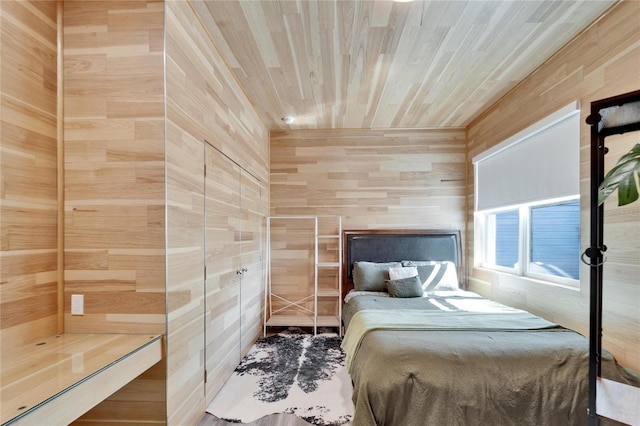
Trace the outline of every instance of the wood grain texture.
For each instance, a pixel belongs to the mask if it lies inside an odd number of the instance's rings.
[[[465,184],[465,129],[408,130],[357,130],[287,131],[271,133],[271,215],[338,215],[343,217],[343,229],[408,228],[464,228]]]
[[[3,358],[21,346],[54,334],[58,331],[57,316],[58,243],[57,214],[58,193],[57,188],[57,57],[56,1],[1,1],[0,6],[0,73],[2,77],[0,88],[0,230],[0,353]]]
[[[56,114],[57,134],[57,157],[56,165],[57,191],[58,195],[57,200],[57,312],[58,333],[64,333],[64,272],[65,268],[64,261],[64,229],[65,225],[64,218],[64,94],[63,90],[64,84],[64,59],[63,36],[64,32],[63,21],[64,12],[63,7],[63,0],[57,0],[56,4],[57,20],[56,24],[57,40],[57,66],[56,70],[57,74],[57,88],[56,93],[57,99]]]
[[[241,203],[241,168],[213,148],[207,147],[206,152],[207,175],[206,186],[206,265],[207,269],[206,286],[206,311],[205,315],[206,341],[206,395],[207,403],[216,395],[239,363],[241,358],[241,299],[240,301],[242,238],[240,209]]]
[[[205,139],[233,161],[263,182],[268,182],[268,132],[215,46],[200,14],[204,2],[172,1],[165,2],[166,48],[167,168],[168,242],[168,361],[167,365],[168,383],[168,424],[196,424],[203,415],[207,400],[214,397],[211,382],[205,395],[204,373],[205,363],[216,344],[226,344],[226,338],[219,342],[211,341],[209,351],[205,346],[204,243],[204,166]],[[219,316],[226,308],[217,300],[206,305],[207,333],[226,321],[230,324],[238,323],[236,328],[224,327],[227,333],[239,335],[240,318],[223,318]],[[233,279],[228,275],[231,265],[225,264],[220,273],[223,286],[232,285]],[[212,174],[213,182],[219,193],[228,183],[222,176]],[[222,355],[240,359],[240,339],[231,353]],[[223,241],[240,241],[240,234],[224,235]],[[227,202],[226,194],[219,194],[218,207]],[[216,367],[212,367],[208,372],[211,377]],[[224,303],[236,303],[226,297]],[[237,228],[240,223],[227,223]],[[262,215],[268,213],[264,204]],[[240,184],[238,175],[234,183]],[[219,307],[209,312],[212,306]]]
[[[203,139],[209,139],[252,174],[268,181],[268,133],[203,27],[194,5],[181,1],[112,1],[100,2],[68,1],[64,2],[64,202],[65,290],[67,331],[131,333],[168,330],[167,367],[156,367],[80,419],[82,423],[137,422],[195,424],[204,411],[203,384],[204,299],[203,278]],[[2,288],[3,338],[18,345],[55,332],[57,256],[55,251],[56,171],[56,110],[55,12],[57,2],[6,2],[2,2],[2,124],[2,208],[16,208],[15,225],[2,210],[3,275]],[[253,281],[244,299],[247,309],[245,347],[261,327],[254,323],[262,298],[260,281]],[[264,186],[247,192],[261,195],[244,219],[249,236],[265,225],[253,222],[256,214],[266,216],[268,195]],[[85,294],[85,316],[72,316],[67,312],[70,294]],[[252,236],[248,259],[262,270],[254,276],[263,277],[258,239]],[[31,151],[22,153],[22,147],[5,150],[5,141],[30,141]],[[10,79],[5,66],[22,71],[23,81]],[[24,310],[33,313],[28,323],[20,323]],[[26,235],[35,230],[39,236],[35,244]],[[40,85],[45,88],[45,96],[33,90]],[[43,57],[32,58],[25,52],[36,52]],[[28,204],[32,217],[22,214]],[[17,174],[5,185],[13,168]],[[37,170],[33,177],[22,174]]]
[[[213,43],[207,14],[203,8],[207,2],[197,1],[169,0],[167,4],[167,18],[175,18],[175,28],[167,27],[167,51],[168,55],[167,72],[169,100],[181,105],[179,119],[190,121],[190,133],[197,140],[207,140],[249,172],[264,182],[268,182],[268,131],[249,101],[244,88],[239,85],[237,77],[229,68],[226,61],[219,53],[218,46]]]
[[[521,83],[499,102],[490,108],[468,127],[467,224],[467,265],[476,265],[479,261],[474,254],[479,250],[481,243],[474,234],[473,210],[474,180],[471,158],[569,103],[578,100],[581,107],[581,202],[582,206],[581,245],[583,249],[589,245],[589,213],[590,131],[584,120],[589,113],[590,102],[638,89],[640,78],[640,2],[621,2],[603,18],[573,41]],[[610,260],[605,268],[605,289],[603,346],[614,353],[620,362],[640,372],[640,286],[638,260],[640,255],[639,236],[640,210],[636,204],[626,208],[612,209],[608,213],[605,244],[613,250],[607,254]],[[588,301],[589,285],[588,268],[583,265],[580,271],[580,292],[559,287],[542,285],[526,280],[475,268],[470,268],[470,289],[504,303],[526,309],[585,334],[588,332]]]
[[[244,171],[241,176],[240,226],[241,230],[241,260],[240,265],[243,272],[241,278],[240,292],[241,316],[240,320],[241,328],[241,336],[240,347],[242,357],[246,354],[263,331],[263,319],[265,278],[266,220],[269,199],[266,185]]]
[[[130,2],[112,1],[98,2],[64,1],[64,81],[65,263],[65,332],[70,333],[164,333],[166,325],[165,167],[163,35],[164,29],[164,2],[151,0]],[[166,423],[166,392],[165,371],[163,367],[156,374],[133,381],[80,419],[83,424],[116,421],[120,423]],[[85,294],[85,316],[70,315],[69,301],[72,294]]]
[[[157,46],[163,30],[163,2],[93,2],[71,1],[64,4],[65,96],[65,247],[67,259],[65,291],[66,300],[75,293],[85,295],[85,316],[71,316],[66,303],[66,332],[130,331],[129,324],[135,324],[138,332],[164,332],[165,297],[164,256],[164,134],[162,46]],[[147,105],[154,105],[150,112]]]
[[[616,1],[559,2],[505,1],[421,1],[398,3],[387,0],[309,0],[305,1],[272,0],[268,1],[215,1],[199,2],[202,16],[220,50],[269,129],[378,128],[413,128],[465,126],[489,105],[496,101],[589,24]],[[287,115],[298,116],[293,124],[287,125],[280,118]]]
[[[22,347],[19,351],[3,358],[1,373],[0,404],[1,422],[6,422],[21,416],[13,425],[69,424],[117,390],[161,360],[162,354],[162,336],[109,334],[63,334],[50,337],[34,344]]]
[[[206,197],[205,209],[206,215],[205,249],[206,263],[206,309],[205,314],[206,346],[205,350],[207,379],[206,386],[207,404],[211,401],[262,332],[262,309],[264,297],[264,219],[266,211],[266,191],[261,183],[221,153],[207,144],[206,153],[207,174],[205,191]]]
[[[72,424],[81,426],[90,425],[102,425],[109,424],[116,425],[130,423],[138,424],[163,425],[167,424],[166,419],[166,399],[164,386],[157,385],[165,380],[166,370],[164,362],[160,361],[141,374],[134,380],[77,420]],[[133,405],[131,401],[137,401]]]
[[[200,131],[205,112],[199,102],[198,96],[205,85],[201,67],[201,46],[191,38],[199,36],[197,25],[189,31],[185,29],[185,22],[197,23],[187,3],[165,2],[166,73],[167,173],[167,268],[168,274],[167,287],[168,297],[167,314],[168,352],[167,365],[167,424],[193,424],[205,408],[204,380],[205,374],[205,344],[204,249],[205,209],[204,144]]]

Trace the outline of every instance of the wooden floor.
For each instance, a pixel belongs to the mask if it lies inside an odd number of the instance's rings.
[[[266,416],[254,422],[248,423],[244,423],[245,425],[254,426],[309,426],[309,424],[300,418],[292,414],[274,414],[272,415]],[[231,423],[220,419],[213,415],[206,413],[202,420],[199,422],[198,426],[218,426],[237,425],[237,423]],[[344,424],[349,425],[350,423]]]

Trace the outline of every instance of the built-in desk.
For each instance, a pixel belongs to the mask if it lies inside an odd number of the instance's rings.
[[[0,375],[0,424],[5,425],[65,425],[72,422],[162,359],[162,335],[90,334],[61,334],[19,349],[1,360]]]

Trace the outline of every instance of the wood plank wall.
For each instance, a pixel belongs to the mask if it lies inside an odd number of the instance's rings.
[[[65,332],[167,333],[166,359],[80,419],[79,423],[115,422],[194,424],[204,415],[203,332],[203,156],[205,138],[261,181],[261,187],[268,188],[268,133],[200,23],[212,19],[202,4],[179,1],[116,1],[94,2],[69,0],[64,2],[64,123],[65,223]],[[2,344],[7,350],[20,339],[30,342],[57,332],[56,279],[56,210],[59,197],[56,191],[56,0],[31,2],[0,1],[2,77],[2,262]],[[265,189],[258,204],[251,208],[252,230],[263,229],[269,193]],[[70,294],[85,294],[85,316],[70,316],[69,305]],[[254,320],[264,298],[258,296],[245,299],[246,317]],[[250,340],[262,328],[252,324],[246,338]],[[165,75],[165,34],[167,38],[167,69]]]
[[[164,258],[164,97],[163,68],[163,3],[154,1],[128,2],[100,2],[66,1],[64,7],[64,50],[65,164],[66,332],[131,332],[164,333],[165,289]],[[85,295],[85,316],[70,316],[68,304],[71,293]]]
[[[585,122],[592,101],[636,90],[640,87],[640,1],[626,1],[620,3],[603,18],[576,38],[499,102],[486,111],[468,127],[469,153],[467,161],[467,265],[475,265],[479,260],[473,256],[479,242],[474,236],[473,202],[474,196],[473,157],[573,101],[579,100],[581,108],[581,199],[582,206],[581,245],[583,250],[589,246],[589,225],[590,131]],[[607,215],[617,217],[605,226],[605,242],[612,250],[608,254],[609,260],[604,269],[604,344],[624,365],[640,371],[640,223],[640,207],[637,203],[629,207],[608,209]],[[470,269],[470,288],[503,303],[524,308],[588,335],[589,314],[588,310],[589,280],[588,266],[581,265],[580,291],[545,285],[475,268]],[[612,249],[617,246],[626,250]]]
[[[413,229],[440,228],[465,230],[465,179],[466,135],[464,129],[364,130],[308,130],[271,132],[270,215],[340,215],[343,219],[343,230],[370,229],[409,228]],[[299,238],[289,238],[290,233],[300,235],[300,229],[304,224],[296,222],[284,225],[279,220],[273,231],[277,233],[287,232],[287,242],[297,255],[303,255],[312,245]],[[310,293],[304,285],[304,280],[289,280],[282,283],[282,296],[294,300]],[[288,277],[306,277],[311,273],[307,262],[297,262],[298,270],[277,270]],[[330,314],[324,307],[322,314]]]
[[[428,228],[464,228],[466,135],[464,129],[412,130],[321,130],[271,131],[271,215],[339,215],[343,217],[343,229]]]
[[[57,238],[57,123],[57,59],[56,1],[0,1],[0,8],[0,112],[1,139],[0,150],[0,346],[0,356],[4,357],[17,347],[57,333]]]
[[[65,332],[164,333],[166,320],[165,256],[164,97],[164,6],[162,1],[71,1],[64,1],[64,36],[65,276]],[[81,418],[78,423],[95,423],[103,421],[162,424],[166,422],[165,383],[164,362],[160,363]],[[70,316],[69,302],[71,294],[84,294],[85,315]]]
[[[201,128],[195,136],[205,139],[251,174],[265,184],[269,180],[269,135],[268,130],[258,116],[243,89],[238,82],[205,28],[216,28],[208,6],[209,2],[188,0],[188,3],[192,10],[192,21],[183,22],[183,26],[188,27],[198,22],[199,39],[194,37],[189,44],[199,53],[196,57],[187,54],[187,59],[199,67],[198,72],[205,76],[205,80],[200,81],[198,77],[191,72],[186,76],[201,84],[199,91],[194,93],[188,92],[194,99],[185,104],[194,121],[200,124]],[[184,9],[181,0],[169,0],[168,5],[176,4]],[[210,93],[205,99],[201,99],[207,89]],[[202,55],[206,56],[198,61],[197,57]],[[183,101],[187,101],[183,93]]]
[[[267,183],[258,180],[244,171],[241,176],[241,243],[241,261],[240,266],[245,270],[241,277],[240,295],[241,307],[241,353],[246,354],[254,343],[263,333],[266,254],[266,217],[268,213],[269,195]]]
[[[202,22],[212,20],[203,2],[171,1],[166,1],[167,148],[168,288],[168,423],[173,424],[196,424],[203,414],[207,403],[213,396],[204,394],[204,287],[203,283],[204,237],[204,140],[208,141],[232,160],[266,183],[268,178],[268,133],[214,45]],[[262,208],[262,216],[267,215],[266,204]],[[262,296],[256,301],[261,304]]]

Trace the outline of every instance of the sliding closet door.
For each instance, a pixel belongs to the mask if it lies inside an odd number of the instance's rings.
[[[240,361],[240,249],[240,168],[214,148],[206,145],[205,209],[206,225],[205,237],[206,275],[205,336],[206,400],[210,401],[231,374]]]
[[[243,355],[247,352],[255,340],[262,332],[262,306],[264,302],[263,283],[264,276],[263,257],[266,206],[267,202],[266,191],[260,182],[254,177],[244,170],[241,176],[241,243],[241,348]]]

